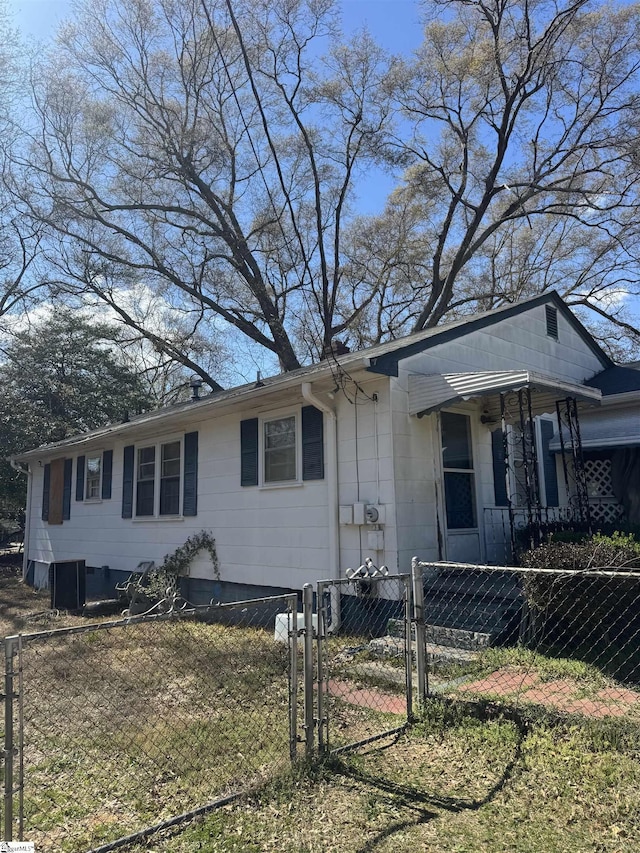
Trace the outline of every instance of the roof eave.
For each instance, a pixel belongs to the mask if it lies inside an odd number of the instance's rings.
[[[249,402],[261,401],[277,394],[308,382],[322,381],[333,377],[332,366],[327,362],[320,362],[311,369],[282,374],[261,386],[242,386],[195,401],[183,404],[178,408],[160,409],[130,421],[105,427],[58,442],[13,455],[9,458],[18,463],[31,461],[63,454],[65,450],[96,447],[108,441],[143,432],[153,432],[156,427],[165,426],[178,426],[206,416],[207,412],[213,409],[229,409],[241,406]],[[349,368],[352,373],[368,370],[370,362],[367,357],[349,360]]]

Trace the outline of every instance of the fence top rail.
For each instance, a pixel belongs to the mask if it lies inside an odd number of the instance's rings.
[[[414,559],[413,565],[418,568],[427,568],[448,569],[472,572],[510,572],[518,574],[551,574],[573,576],[589,576],[626,577],[640,580],[640,569],[634,569],[622,567],[602,567],[591,569],[570,569],[548,568],[503,566],[448,562],[441,562],[435,561],[425,562]]]
[[[234,602],[218,603],[211,603],[207,605],[194,605],[183,609],[177,608],[162,612],[148,612],[118,619],[28,633],[22,633],[6,636],[5,643],[14,643],[19,640],[26,640],[31,641],[53,637],[78,634],[94,631],[125,627],[130,625],[153,622],[176,621],[187,618],[211,614],[222,611],[281,602],[297,609],[298,596],[295,592],[276,596],[271,596]]]
[[[353,585],[363,581],[368,581],[374,583],[395,582],[395,581],[406,582],[412,577],[409,573],[403,573],[401,574],[394,574],[370,576],[355,576],[352,578],[324,579],[317,582],[318,587]]]

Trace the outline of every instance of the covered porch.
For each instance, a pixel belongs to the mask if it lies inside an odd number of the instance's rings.
[[[418,418],[435,413],[440,439],[441,518],[439,522],[442,559],[512,565],[519,547],[536,546],[550,530],[560,527],[590,530],[593,503],[583,449],[579,411],[600,404],[601,391],[537,372],[522,370],[495,372],[471,372],[434,375],[413,374],[409,378],[409,411]],[[476,457],[489,438],[490,443],[492,483],[487,483],[486,465],[481,471]],[[474,403],[475,418],[463,413],[470,403]]]

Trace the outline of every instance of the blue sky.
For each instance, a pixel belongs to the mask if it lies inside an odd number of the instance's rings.
[[[409,51],[420,42],[420,27],[418,17],[418,5],[416,0],[341,0],[345,30],[350,31],[366,24],[375,36],[389,49],[398,53]],[[63,19],[71,14],[71,0],[8,0],[8,7],[14,16],[15,24],[25,36],[33,37],[45,40],[53,35],[57,26]]]
[[[419,45],[421,38],[421,27],[419,21],[419,5],[417,0],[340,0],[344,28],[347,34],[367,26],[378,42],[393,53],[408,54]],[[66,18],[72,15],[72,0],[7,0],[8,9],[13,16],[14,24],[28,42],[33,39],[44,41],[52,39],[59,24]],[[387,196],[398,180],[381,171],[376,171],[369,180],[360,182],[357,205],[362,212],[377,213],[383,209]]]

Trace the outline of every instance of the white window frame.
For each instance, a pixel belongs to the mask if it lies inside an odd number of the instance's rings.
[[[295,410],[289,409],[270,413],[259,418],[259,439],[258,443],[259,453],[259,483],[262,488],[273,488],[302,485],[302,435],[301,412],[299,408]],[[266,480],[266,452],[265,431],[266,425],[272,422],[294,418],[295,442],[295,477],[287,480]]]
[[[103,450],[85,454],[84,476],[83,491],[85,501],[92,502],[96,502],[102,500],[102,487],[104,464],[104,459]],[[99,459],[100,467],[97,488],[97,494],[93,495],[89,495],[88,486],[89,488],[89,459]]]
[[[480,501],[476,452],[475,419],[470,411],[448,408],[441,411],[438,418],[438,438],[440,450],[440,457],[439,464],[442,480],[442,508],[444,515],[445,527],[448,535],[454,535],[480,531]],[[475,527],[449,527],[447,515],[446,490],[446,473],[460,473],[471,476],[471,495],[474,503]],[[442,425],[442,414],[463,415],[467,420],[469,434],[470,454],[472,467],[470,469],[445,467],[444,460],[444,447]]]
[[[133,506],[133,518],[141,521],[157,519],[164,520],[182,518],[183,502],[184,454],[184,437],[180,435],[164,437],[156,441],[141,442],[135,445],[134,458],[134,483]],[[160,507],[162,447],[173,443],[178,443],[180,448],[179,459],[180,463],[178,500],[178,513],[160,514]],[[153,514],[138,514],[139,453],[142,449],[154,447],[153,508]]]

